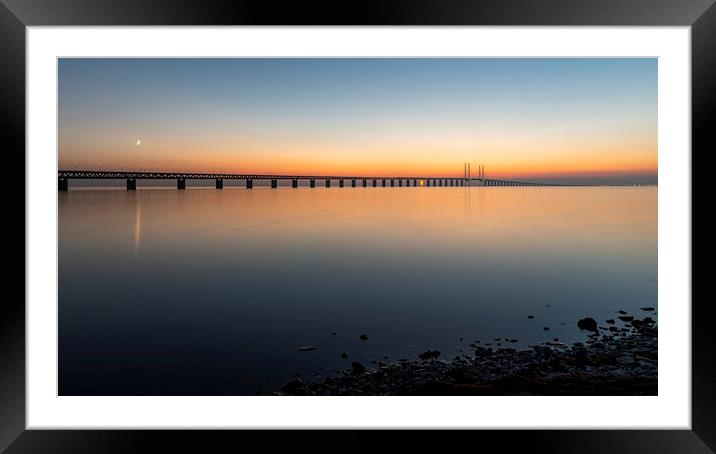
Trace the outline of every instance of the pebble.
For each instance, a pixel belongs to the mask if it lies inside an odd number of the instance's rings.
[[[418,355],[420,359],[425,360],[426,360],[439,357],[442,353],[439,351],[436,350],[432,351],[427,351],[419,355]]]
[[[594,319],[590,317],[588,317],[578,320],[577,325],[580,330],[584,330],[588,331],[597,332],[597,323]]]
[[[366,371],[366,369],[361,363],[357,362],[353,362],[351,367],[352,367],[351,373],[353,376],[360,375],[364,374]]]
[[[290,381],[281,387],[281,391],[290,394],[294,394],[300,391],[305,391],[307,384],[303,380],[299,379],[295,379]]]

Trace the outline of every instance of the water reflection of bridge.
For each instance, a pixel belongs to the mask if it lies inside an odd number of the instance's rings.
[[[68,170],[58,170],[58,190],[67,191],[69,187],[69,180],[73,179],[106,180],[126,180],[126,190],[136,190],[137,180],[177,180],[177,189],[186,189],[186,180],[215,180],[215,189],[223,189],[224,180],[244,180],[246,189],[254,188],[254,181],[270,181],[270,188],[278,188],[278,180],[291,180],[293,189],[299,187],[299,181],[308,181],[310,188],[316,187],[316,181],[322,181],[325,187],[331,187],[333,181],[337,181],[340,188],[346,186],[346,182],[352,187],[440,187],[475,186],[561,186],[553,184],[495,179],[455,177],[408,176],[396,176],[392,177],[380,176],[312,175],[239,174],[175,172],[142,172],[120,171]]]

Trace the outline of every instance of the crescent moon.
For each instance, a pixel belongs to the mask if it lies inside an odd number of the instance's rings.
[[[137,139],[136,145],[139,146],[141,144],[141,140],[139,139]]]

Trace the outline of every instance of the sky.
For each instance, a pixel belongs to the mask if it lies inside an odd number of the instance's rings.
[[[625,184],[657,183],[657,59],[649,58],[580,59],[576,58],[519,58],[503,59],[463,58],[353,58],[109,59],[61,58],[58,63],[59,165],[61,169],[141,170],[243,173],[318,174],[381,176],[463,176],[464,163],[484,165],[486,177],[570,183]]]

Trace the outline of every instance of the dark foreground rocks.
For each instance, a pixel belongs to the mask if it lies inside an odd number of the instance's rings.
[[[622,327],[588,335],[586,341],[567,345],[556,341],[532,346],[528,349],[474,347],[472,354],[437,360],[438,351],[428,351],[420,355],[424,359],[408,360],[392,364],[379,363],[377,368],[367,368],[359,363],[352,363],[351,368],[331,377],[306,383],[300,380],[289,381],[277,394],[318,395],[657,395],[657,327],[653,320],[648,317],[643,320],[633,320]]]

